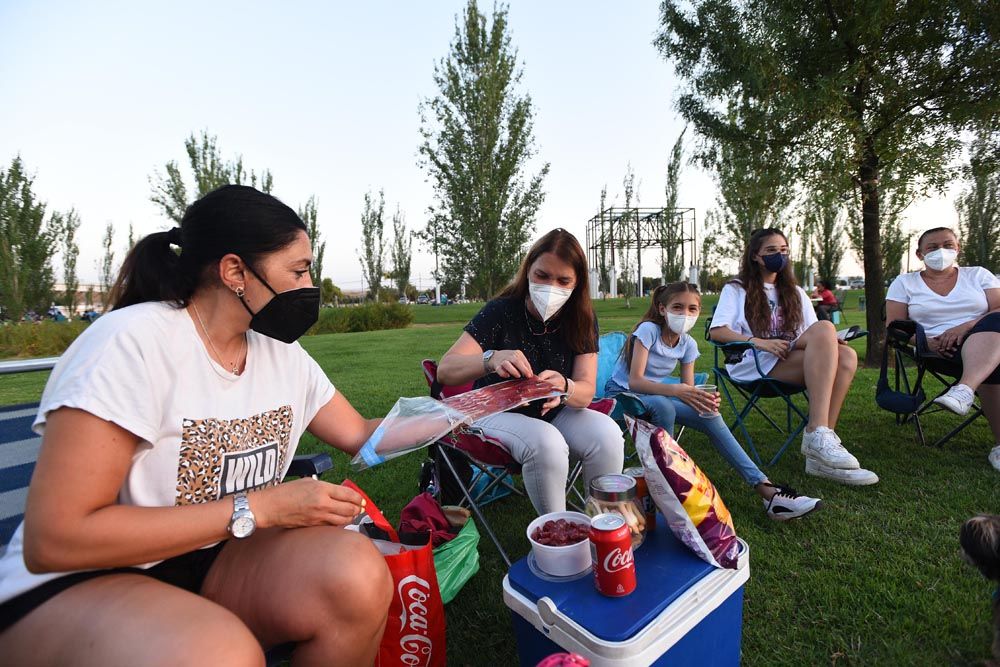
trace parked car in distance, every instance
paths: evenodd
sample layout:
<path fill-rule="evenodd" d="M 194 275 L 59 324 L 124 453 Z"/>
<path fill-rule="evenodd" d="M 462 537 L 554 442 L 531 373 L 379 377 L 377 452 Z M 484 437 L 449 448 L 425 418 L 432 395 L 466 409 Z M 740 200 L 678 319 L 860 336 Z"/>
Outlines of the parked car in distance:
<path fill-rule="evenodd" d="M 398 298 L 398 303 L 403 304 L 405 305 L 409 303 L 409 302 L 407 298 L 408 297 L 402 296 Z"/>
<path fill-rule="evenodd" d="M 429 297 L 425 294 L 419 294 L 415 303 L 425 305 L 429 303 L 430 301 Z"/>
<path fill-rule="evenodd" d="M 852 278 L 849 283 L 850 289 L 864 289 L 865 285 L 865 280 L 862 278 Z"/>

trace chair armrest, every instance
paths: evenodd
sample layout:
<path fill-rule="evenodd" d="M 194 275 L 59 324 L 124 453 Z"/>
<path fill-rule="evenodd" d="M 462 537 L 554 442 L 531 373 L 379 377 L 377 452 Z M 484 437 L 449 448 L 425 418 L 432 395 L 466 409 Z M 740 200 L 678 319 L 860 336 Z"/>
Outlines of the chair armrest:
<path fill-rule="evenodd" d="M 333 464 L 331 456 L 326 453 L 320 453 L 316 454 L 309 454 L 297 455 L 293 459 L 286 476 L 293 477 L 302 477 L 317 476 L 333 468 Z"/>

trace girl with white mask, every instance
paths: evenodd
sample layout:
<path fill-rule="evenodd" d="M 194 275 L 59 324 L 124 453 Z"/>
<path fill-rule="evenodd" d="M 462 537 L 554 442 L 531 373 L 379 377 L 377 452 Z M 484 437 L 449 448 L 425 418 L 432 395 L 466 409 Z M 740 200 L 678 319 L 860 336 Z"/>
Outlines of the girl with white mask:
<path fill-rule="evenodd" d="M 771 483 L 767 476 L 758 468 L 735 439 L 719 413 L 719 393 L 706 391 L 694 384 L 694 364 L 699 355 L 697 343 L 689 333 L 696 324 L 701 312 L 701 298 L 696 286 L 681 281 L 658 287 L 653 292 L 649 309 L 631 333 L 606 388 L 608 396 L 627 391 L 634 393 L 647 411 L 644 417 L 672 434 L 676 423 L 706 434 L 714 447 L 760 496 L 767 516 L 775 520 L 784 521 L 803 516 L 821 507 L 821 500 L 797 494 L 794 490 Z M 671 374 L 679 366 L 680 382 Z"/>
<path fill-rule="evenodd" d="M 939 227 L 928 230 L 919 237 L 916 254 L 925 264 L 924 270 L 899 275 L 890 285 L 886 299 L 886 323 L 910 319 L 923 326 L 929 351 L 948 358 L 961 359 L 963 371 L 960 380 L 935 402 L 958 414 L 966 414 L 971 407 L 977 393 L 992 431 L 994 442 L 988 457 L 990 464 L 1000 472 L 1000 280 L 987 268 L 960 266 L 956 264 L 962 248 L 956 235 L 950 228 Z"/>
<path fill-rule="evenodd" d="M 558 228 L 541 237 L 528 252 L 512 282 L 480 310 L 439 363 L 437 378 L 442 384 L 452 386 L 473 382 L 476 388 L 513 378 L 538 377 L 566 394 L 562 397 L 530 404 L 519 409 L 479 420 L 476 424 L 486 435 L 499 441 L 520 464 L 527 494 L 539 514 L 566 509 L 565 494 L 570 458 L 582 460 L 585 486 L 596 476 L 621 472 L 625 445 L 619 428 L 609 416 L 587 409 L 595 393 L 597 373 L 598 327 L 590 301 L 586 256 L 575 236 Z"/>

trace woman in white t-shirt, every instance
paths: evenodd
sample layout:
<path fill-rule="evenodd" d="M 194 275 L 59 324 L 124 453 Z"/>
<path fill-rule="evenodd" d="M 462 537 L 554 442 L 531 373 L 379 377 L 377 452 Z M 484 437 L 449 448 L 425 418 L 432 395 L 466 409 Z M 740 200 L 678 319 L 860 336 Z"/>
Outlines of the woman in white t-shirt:
<path fill-rule="evenodd" d="M 959 382 L 934 401 L 959 414 L 967 414 L 977 393 L 996 441 L 987 459 L 1000 472 L 1000 280 L 984 267 L 958 267 L 957 259 L 961 249 L 958 238 L 950 228 L 939 227 L 926 231 L 919 237 L 916 254 L 925 264 L 924 270 L 899 275 L 891 284 L 886 297 L 886 322 L 911 319 L 923 327 L 929 350 L 945 357 L 961 357 L 963 371 Z"/>
<path fill-rule="evenodd" d="M 675 422 L 706 434 L 715 448 L 723 457 L 761 497 L 767 515 L 774 520 L 783 521 L 801 517 L 821 507 L 821 500 L 800 495 L 790 488 L 772 484 L 768 478 L 754 463 L 735 439 L 718 411 L 719 397 L 717 392 L 710 393 L 694 385 L 694 363 L 699 355 L 697 343 L 689 333 L 696 323 L 701 311 L 701 298 L 696 286 L 682 281 L 657 287 L 653 292 L 650 306 L 640 322 L 632 331 L 605 389 L 609 397 L 628 390 L 636 395 L 648 413 L 644 417 L 673 435 Z M 665 382 L 680 365 L 680 383 Z"/>
<path fill-rule="evenodd" d="M 245 186 L 224 186 L 189 206 L 179 228 L 146 236 L 128 254 L 110 299 L 115 308 L 91 325 L 60 358 L 46 386 L 34 427 L 44 437 L 28 496 L 25 518 L 0 559 L 0 654 L 6 664 L 163 664 L 264 665 L 263 648 L 296 641 L 296 661 L 320 664 L 372 664 L 384 626 L 393 586 L 383 558 L 366 537 L 342 529 L 362 511 L 362 497 L 348 488 L 309 478 L 280 484 L 304 430 L 348 454 L 356 452 L 378 424 L 360 416 L 295 340 L 318 318 L 319 295 L 309 276 L 312 252 L 305 226 L 294 211 L 273 197 Z"/>
<path fill-rule="evenodd" d="M 809 399 L 809 417 L 803 435 L 801 451 L 806 458 L 806 473 L 851 485 L 866 485 L 878 482 L 876 473 L 860 468 L 857 459 L 844 448 L 835 429 L 843 403 L 857 369 L 857 356 L 853 349 L 841 343 L 831 322 L 818 320 L 808 295 L 796 282 L 790 265 L 787 238 L 780 230 L 769 228 L 755 231 L 750 238 L 742 259 L 738 278 L 724 286 L 710 326 L 710 337 L 717 343 L 748 342 L 756 349 L 756 360 L 752 349 L 747 349 L 738 363 L 726 365 L 733 381 L 747 382 L 759 379 L 762 373 L 773 379 L 807 388 Z"/>

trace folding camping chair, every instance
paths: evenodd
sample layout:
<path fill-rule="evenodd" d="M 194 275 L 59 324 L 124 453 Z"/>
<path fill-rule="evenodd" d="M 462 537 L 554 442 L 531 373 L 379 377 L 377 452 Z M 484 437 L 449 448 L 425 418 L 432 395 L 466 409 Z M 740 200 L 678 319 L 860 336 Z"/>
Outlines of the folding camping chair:
<path fill-rule="evenodd" d="M 921 417 L 948 410 L 932 401 L 957 383 L 962 373 L 961 357 L 945 358 L 928 350 L 924 328 L 913 320 L 898 320 L 887 324 L 886 347 L 876 400 L 880 407 L 894 413 L 897 425 L 913 423 L 918 441 L 923 445 L 927 444 Z M 940 448 L 979 417 L 983 412 L 977 401 L 962 421 L 945 435 L 932 444 Z M 886 400 L 883 390 L 889 388 L 886 380 L 889 349 L 894 357 L 894 375 L 892 385 L 898 397 L 906 396 L 909 400 Z M 938 393 L 928 398 L 924 390 L 924 381 L 928 374 L 944 385 Z"/>
<path fill-rule="evenodd" d="M 521 465 L 511 457 L 500 441 L 485 435 L 481 430 L 474 427 L 465 427 L 456 432 L 450 433 L 431 445 L 430 452 L 435 474 L 439 481 L 446 478 L 457 486 L 462 496 L 460 505 L 469 507 L 509 568 L 511 562 L 491 527 L 484 517 L 481 509 L 486 499 L 497 490 L 501 489 L 523 496 L 524 492 L 508 479 L 508 475 L 520 474 Z M 437 362 L 426 358 L 422 363 L 422 369 L 432 397 L 439 400 L 472 390 L 472 382 L 458 387 L 442 385 L 437 378 Z M 582 473 L 582 462 L 578 461 L 570 472 L 567 483 L 567 505 L 582 512 L 584 498 L 575 485 Z M 476 492 L 455 466 L 456 459 L 460 466 L 471 466 L 475 476 L 483 476 L 487 483 Z M 613 399 L 595 397 L 589 408 L 608 414 L 614 410 L 617 401 Z M 447 469 L 448 475 L 443 474 L 442 465 Z"/>
<path fill-rule="evenodd" d="M 729 429 L 739 428 L 753 457 L 760 466 L 765 465 L 744 422 L 751 412 L 755 411 L 780 433 L 788 435 L 767 466 L 775 465 L 792 442 L 804 429 L 808 422 L 808 414 L 795 404 L 792 397 L 801 393 L 808 402 L 808 395 L 805 387 L 780 381 L 764 373 L 759 365 L 758 350 L 751 342 L 739 342 L 722 344 L 714 342 L 710 337 L 711 316 L 705 324 L 705 338 L 713 345 L 713 373 L 719 388 L 736 417 Z M 760 378 L 750 381 L 733 380 L 725 366 L 726 362 L 735 363 L 742 359 L 747 350 L 751 351 Z M 779 397 L 784 403 L 786 415 L 784 428 L 760 407 L 760 400 Z M 743 408 L 737 406 L 734 395 L 742 398 Z"/>

